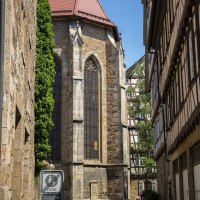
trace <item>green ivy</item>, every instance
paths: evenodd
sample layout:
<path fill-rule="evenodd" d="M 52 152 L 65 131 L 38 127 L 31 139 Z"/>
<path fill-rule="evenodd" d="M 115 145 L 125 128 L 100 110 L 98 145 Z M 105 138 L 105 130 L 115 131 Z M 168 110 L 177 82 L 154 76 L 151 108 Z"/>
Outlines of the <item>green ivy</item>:
<path fill-rule="evenodd" d="M 51 147 L 49 143 L 49 135 L 52 129 L 53 125 L 52 114 L 54 107 L 53 90 L 53 86 L 55 75 L 55 64 L 53 54 L 53 49 L 55 45 L 54 40 L 53 27 L 51 17 L 51 12 L 48 0 L 37 0 L 37 30 L 36 57 L 36 61 L 35 100 L 35 134 L 36 168 L 36 174 L 37 176 L 42 168 L 42 160 L 48 160 L 51 152 Z"/>

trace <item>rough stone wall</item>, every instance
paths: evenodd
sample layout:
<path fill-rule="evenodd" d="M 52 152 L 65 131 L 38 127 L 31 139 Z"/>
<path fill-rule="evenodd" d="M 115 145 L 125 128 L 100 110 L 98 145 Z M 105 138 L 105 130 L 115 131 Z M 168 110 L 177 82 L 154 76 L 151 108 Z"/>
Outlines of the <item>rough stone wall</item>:
<path fill-rule="evenodd" d="M 34 88 L 35 52 L 36 18 L 36 0 L 29 0 L 31 1 L 21 0 L 16 1 L 12 0 L 5 0 L 5 31 L 4 60 L 5 62 L 4 67 L 3 98 L 3 110 L 2 133 L 1 156 L 0 177 L 0 199 L 4 200 L 15 199 L 34 199 L 34 165 L 35 167 L 34 158 Z"/>
<path fill-rule="evenodd" d="M 91 186 L 90 188 L 90 183 L 95 182 L 97 183 L 98 187 L 98 196 L 97 194 L 98 199 L 107 199 L 107 180 L 106 169 L 104 168 L 98 168 L 86 167 L 88 168 L 84 168 L 84 173 L 83 178 L 84 178 L 83 182 L 84 186 L 83 197 L 85 199 L 90 199 L 90 192 Z"/>
<path fill-rule="evenodd" d="M 164 152 L 157 161 L 156 163 L 157 171 L 157 190 L 160 196 L 161 197 L 159 198 L 164 200 L 169 198 L 167 198 L 168 188 L 168 172 L 169 168 L 168 167 L 168 163 L 166 162 Z"/>
<path fill-rule="evenodd" d="M 138 196 L 138 180 L 131 180 L 130 183 L 130 200 L 136 200 Z M 139 198 L 140 200 L 140 197 Z"/>
<path fill-rule="evenodd" d="M 76 20 L 60 19 L 53 19 L 56 46 L 55 51 L 57 55 L 60 59 L 62 64 L 62 141 L 61 149 L 62 155 L 62 164 L 57 166 L 58 169 L 62 169 L 65 173 L 65 189 L 66 199 L 80 200 L 85 199 L 105 199 L 120 200 L 124 198 L 125 168 L 123 165 L 124 161 L 123 155 L 123 143 L 121 117 L 121 109 L 120 102 L 121 100 L 119 66 L 119 52 L 115 44 L 108 41 L 108 30 L 100 26 L 84 22 L 77 24 Z M 99 94 L 100 110 L 99 121 L 101 133 L 100 142 L 100 160 L 84 160 L 84 118 L 83 114 L 84 86 L 84 66 L 86 61 L 91 55 L 100 69 L 100 89 Z M 110 101 L 106 96 L 109 95 Z"/>
<path fill-rule="evenodd" d="M 72 48 L 71 46 L 67 20 L 53 20 L 53 24 L 54 28 L 53 28 L 55 39 L 56 46 L 54 50 L 61 62 L 62 72 L 62 88 L 61 93 L 62 91 L 61 108 L 62 112 L 61 113 L 61 147 L 61 155 L 63 163 L 69 162 L 73 160 L 72 155 L 73 157 L 72 146 L 72 122 L 73 110 L 72 91 L 73 91 L 72 78 L 73 74 L 72 69 L 73 58 L 72 53 Z M 65 142 L 68 141 L 67 143 Z"/>
<path fill-rule="evenodd" d="M 123 167 L 114 167 L 114 166 L 107 169 L 108 185 L 108 195 L 109 199 L 116 200 L 120 200 L 125 198 L 124 195 L 126 188 L 124 186 L 124 181 L 125 183 L 124 176 Z"/>
<path fill-rule="evenodd" d="M 61 94 L 62 92 L 61 107 L 61 154 L 62 164 L 56 165 L 56 169 L 64 170 L 65 180 L 64 188 L 65 194 L 65 199 L 70 199 L 71 194 L 72 195 L 70 190 L 72 186 L 72 168 L 66 165 L 67 164 L 73 161 L 73 137 L 72 139 L 73 127 L 72 119 L 73 113 L 73 107 L 72 90 L 73 92 L 72 75 L 73 75 L 72 68 L 73 61 L 72 50 L 69 33 L 68 26 L 68 20 L 53 20 L 53 25 L 54 37 L 56 45 L 54 50 L 57 56 L 61 63 L 62 73 L 62 87 Z"/>
<path fill-rule="evenodd" d="M 85 62 L 87 58 L 91 55 L 94 55 L 97 59 L 100 65 L 101 74 L 100 83 L 101 87 L 100 88 L 100 102 L 101 104 L 100 108 L 101 118 L 100 117 L 101 131 L 101 161 L 103 164 L 107 163 L 107 94 L 106 71 L 107 64 L 106 63 L 106 58 L 106 30 L 101 27 L 96 26 L 88 24 L 85 24 L 82 31 L 83 35 L 83 42 L 84 42 L 82 50 L 83 52 L 83 62 Z"/>
<path fill-rule="evenodd" d="M 107 118 L 107 138 L 108 150 L 107 155 L 108 163 L 123 163 L 122 133 L 121 118 L 121 106 L 120 102 L 121 98 L 120 94 L 119 75 L 119 52 L 108 39 L 107 42 L 106 54 L 107 60 L 106 72 L 107 90 L 107 111 L 108 109 Z"/>

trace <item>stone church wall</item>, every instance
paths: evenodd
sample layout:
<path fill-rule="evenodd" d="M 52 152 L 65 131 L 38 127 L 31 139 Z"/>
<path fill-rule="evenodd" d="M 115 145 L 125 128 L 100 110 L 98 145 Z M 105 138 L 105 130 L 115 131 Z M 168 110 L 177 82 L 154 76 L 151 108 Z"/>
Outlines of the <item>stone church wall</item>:
<path fill-rule="evenodd" d="M 73 102 L 72 96 L 73 92 L 72 76 L 73 76 L 72 66 L 73 62 L 72 49 L 69 32 L 68 24 L 68 20 L 60 20 L 56 20 L 56 23 L 53 19 L 53 25 L 54 35 L 56 46 L 54 50 L 56 55 L 60 61 L 61 66 L 62 70 L 62 87 L 61 91 L 62 95 L 61 104 L 61 111 L 62 109 L 61 116 L 61 153 L 62 163 L 56 166 L 56 168 L 64 171 L 65 179 L 64 189 L 65 193 L 65 199 L 70 199 L 71 194 L 70 189 L 72 185 L 72 172 L 73 170 L 68 163 L 72 163 L 73 159 L 73 139 L 72 135 L 73 129 Z"/>
<path fill-rule="evenodd" d="M 34 82 L 35 58 L 35 46 L 36 24 L 36 0 L 32 0 L 28 1 L 24 0 L 20 0 L 16 1 L 12 0 L 5 0 L 5 37 L 4 52 L 3 97 L 3 107 L 2 136 L 1 153 L 0 176 L 0 200 L 34 199 L 34 168 L 35 164 L 34 151 Z"/>
<path fill-rule="evenodd" d="M 108 29 L 99 25 L 83 21 L 78 23 L 76 21 L 59 18 L 54 18 L 53 21 L 56 46 L 55 51 L 61 62 L 62 70 L 62 118 L 62 143 L 61 148 L 62 156 L 62 164 L 56 165 L 57 169 L 62 169 L 65 173 L 65 198 L 71 200 L 90 199 L 112 199 L 121 200 L 124 196 L 125 170 L 127 163 L 124 162 L 123 151 L 123 139 L 121 119 L 121 108 L 120 103 L 121 99 L 120 78 L 120 66 L 119 51 L 116 44 L 109 41 L 108 34 Z M 84 114 L 83 110 L 84 92 L 84 69 L 85 63 L 91 55 L 100 69 L 99 94 L 100 110 L 99 121 L 101 133 L 99 150 L 100 160 L 84 160 Z M 112 31 L 109 30 L 112 36 Z"/>
<path fill-rule="evenodd" d="M 107 90 L 107 110 L 110 111 L 106 114 L 108 115 L 107 121 L 108 119 L 107 130 L 108 150 L 107 155 L 108 159 L 108 163 L 123 163 L 123 158 L 122 139 L 121 112 L 121 98 L 120 93 L 119 66 L 119 51 L 108 39 L 107 44 L 106 52 L 107 60 L 106 72 Z"/>
<path fill-rule="evenodd" d="M 84 176 L 83 174 L 84 179 L 83 186 L 84 184 L 83 197 L 85 199 L 90 199 L 90 184 L 95 184 L 95 182 L 98 186 L 97 195 L 99 199 L 107 199 L 107 180 L 106 169 L 104 168 L 98 168 L 86 167 L 88 168 L 84 168 Z"/>

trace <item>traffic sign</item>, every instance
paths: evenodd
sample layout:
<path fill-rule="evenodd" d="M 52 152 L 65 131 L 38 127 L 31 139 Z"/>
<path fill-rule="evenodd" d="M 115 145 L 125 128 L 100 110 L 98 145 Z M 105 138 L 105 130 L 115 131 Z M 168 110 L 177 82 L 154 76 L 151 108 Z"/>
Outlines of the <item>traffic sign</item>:
<path fill-rule="evenodd" d="M 63 199 L 63 194 L 64 176 L 64 172 L 60 170 L 42 170 L 40 174 L 40 191 L 42 198 L 40 199 L 45 200 Z"/>

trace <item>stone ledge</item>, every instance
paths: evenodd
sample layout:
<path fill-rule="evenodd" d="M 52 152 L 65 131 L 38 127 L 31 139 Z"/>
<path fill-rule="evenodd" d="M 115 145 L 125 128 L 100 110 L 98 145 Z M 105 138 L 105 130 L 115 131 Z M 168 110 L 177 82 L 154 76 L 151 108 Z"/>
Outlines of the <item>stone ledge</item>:
<path fill-rule="evenodd" d="M 73 80 L 83 80 L 83 76 L 73 76 L 73 78 L 72 76 Z"/>

